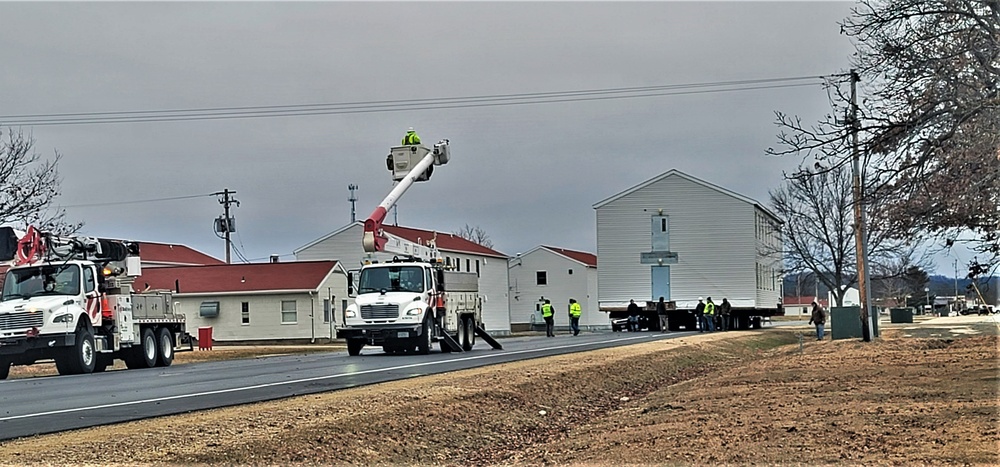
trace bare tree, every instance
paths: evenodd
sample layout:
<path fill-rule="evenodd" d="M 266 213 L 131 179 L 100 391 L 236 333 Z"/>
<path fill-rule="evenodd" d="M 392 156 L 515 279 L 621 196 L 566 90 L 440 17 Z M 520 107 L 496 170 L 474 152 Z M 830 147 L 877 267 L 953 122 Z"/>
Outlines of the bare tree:
<path fill-rule="evenodd" d="M 479 226 L 473 227 L 466 223 L 464 227 L 454 232 L 455 235 L 488 248 L 493 248 L 493 243 L 486 231 Z"/>
<path fill-rule="evenodd" d="M 74 232 L 81 227 L 82 223 L 70 223 L 65 220 L 65 211 L 54 206 L 54 200 L 59 194 L 60 179 L 57 168 L 61 157 L 57 152 L 53 159 L 44 159 L 33 150 L 34 140 L 19 130 L 7 129 L 6 134 L 0 127 L 0 224 L 11 224 L 18 227 L 32 225 L 46 230 L 64 234 Z"/>
<path fill-rule="evenodd" d="M 866 201 L 882 200 L 886 208 L 876 218 L 893 227 L 891 231 L 901 238 L 920 231 L 951 242 L 968 241 L 986 263 L 996 264 L 1000 256 L 1000 2 L 993 0 L 861 0 L 840 28 L 855 41 L 857 50 L 852 65 L 861 78 L 861 94 L 868 97 L 859 103 L 860 125 L 859 135 L 865 160 Z M 777 112 L 782 148 L 768 150 L 773 154 L 793 154 L 825 161 L 828 167 L 847 163 L 843 149 L 852 127 L 845 117 L 848 105 L 843 86 L 846 74 L 828 83 L 834 111 L 816 124 L 806 126 L 797 118 Z"/>
<path fill-rule="evenodd" d="M 811 271 L 832 293 L 837 306 L 841 307 L 848 288 L 857 284 L 856 251 L 854 242 L 852 185 L 849 171 L 843 167 L 836 167 L 817 173 L 800 172 L 790 177 L 782 187 L 770 193 L 770 203 L 775 212 L 786 221 L 783 230 L 786 269 L 790 272 Z M 873 228 L 868 231 L 869 254 L 872 264 L 890 264 L 902 257 L 909 258 L 914 254 L 915 247 L 895 239 L 884 228 Z M 880 223 L 874 221 L 873 226 L 880 227 Z"/>

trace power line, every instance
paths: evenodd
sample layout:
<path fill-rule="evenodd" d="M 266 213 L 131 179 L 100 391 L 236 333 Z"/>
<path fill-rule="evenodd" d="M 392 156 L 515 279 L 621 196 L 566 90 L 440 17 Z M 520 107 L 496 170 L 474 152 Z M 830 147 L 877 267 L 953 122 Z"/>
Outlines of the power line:
<path fill-rule="evenodd" d="M 793 77 L 667 85 L 546 92 L 396 100 L 369 101 L 337 103 L 265 106 L 106 112 L 65 113 L 0 116 L 6 125 L 35 125 L 39 126 L 85 124 L 153 122 L 204 120 L 369 113 L 499 106 L 576 102 L 617 99 L 642 98 L 811 86 L 822 83 L 823 76 L 801 76 Z"/>
<path fill-rule="evenodd" d="M 138 200 L 114 202 L 98 203 L 82 204 L 59 206 L 62 208 L 69 208 L 92 207 L 120 205 L 135 204 L 167 201 L 188 199 L 211 196 L 215 196 L 215 193 L 208 193 L 210 194 L 205 194 L 181 196 L 161 198 Z"/>

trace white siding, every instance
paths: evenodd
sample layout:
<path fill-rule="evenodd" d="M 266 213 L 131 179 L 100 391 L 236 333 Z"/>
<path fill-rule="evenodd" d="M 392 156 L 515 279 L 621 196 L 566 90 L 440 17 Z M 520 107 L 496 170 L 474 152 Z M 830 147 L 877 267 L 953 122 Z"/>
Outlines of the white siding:
<path fill-rule="evenodd" d="M 346 275 L 335 269 L 312 295 L 304 292 L 286 293 L 204 294 L 175 294 L 173 298 L 180 312 L 185 314 L 189 333 L 196 336 L 200 326 L 212 326 L 214 340 L 221 341 L 276 340 L 289 339 L 330 339 L 332 324 L 324 321 L 323 301 L 333 295 L 334 319 L 340 319 L 341 308 L 338 304 L 347 293 Z M 282 300 L 294 300 L 296 304 L 297 319 L 295 324 L 281 324 L 281 304 Z M 199 304 L 206 301 L 218 301 L 220 305 L 218 317 L 204 318 L 199 316 Z M 250 324 L 242 324 L 242 302 L 249 303 Z"/>
<path fill-rule="evenodd" d="M 510 333 L 510 319 L 507 294 L 508 287 L 506 258 L 492 257 L 443 250 L 439 253 L 452 264 L 459 263 L 456 271 L 467 272 L 476 272 L 476 265 L 478 260 L 480 271 L 479 294 L 485 297 L 483 305 L 483 320 L 487 330 L 494 335 L 506 335 Z M 379 253 L 372 256 L 364 252 L 361 242 L 363 231 L 363 224 L 355 223 L 295 252 L 296 260 L 338 260 L 348 270 L 359 269 L 362 261 L 370 256 L 379 261 L 390 260 L 394 255 Z"/>
<path fill-rule="evenodd" d="M 610 326 L 606 314 L 598 311 L 596 290 L 597 278 L 596 269 L 543 248 L 537 248 L 518 258 L 509 259 L 511 288 L 510 301 L 511 322 L 521 324 L 542 323 L 542 317 L 535 307 L 541 297 L 549 299 L 557 312 L 555 318 L 556 326 L 569 326 L 568 301 L 572 297 L 582 305 L 581 326 L 589 328 Z M 547 285 L 536 285 L 536 271 L 546 271 Z M 573 274 L 569 274 L 569 269 L 573 269 Z"/>
<path fill-rule="evenodd" d="M 757 298 L 756 271 L 755 207 L 750 203 L 677 175 L 671 175 L 617 199 L 610 201 L 596 209 L 599 266 L 598 271 L 598 294 L 602 304 L 613 305 L 627 304 L 630 299 L 653 300 L 652 293 L 650 264 L 640 264 L 640 253 L 651 251 L 651 217 L 660 213 L 669 217 L 670 249 L 678 254 L 678 264 L 670 264 L 670 281 L 671 299 L 681 308 L 693 308 L 698 298 L 711 296 L 717 304 L 725 297 L 736 307 L 754 306 Z"/>
<path fill-rule="evenodd" d="M 769 308 L 777 304 L 782 295 L 783 275 L 783 266 L 782 261 L 783 255 L 782 240 L 780 226 L 768 215 L 761 209 L 755 208 L 755 223 L 759 227 L 755 228 L 757 249 L 757 262 L 760 266 L 760 285 L 757 291 L 757 299 L 758 307 Z"/>

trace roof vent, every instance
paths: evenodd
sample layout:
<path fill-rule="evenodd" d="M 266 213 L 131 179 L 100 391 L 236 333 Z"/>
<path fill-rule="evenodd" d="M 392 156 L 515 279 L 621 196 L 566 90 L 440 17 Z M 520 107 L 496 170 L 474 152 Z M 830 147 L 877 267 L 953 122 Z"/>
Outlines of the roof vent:
<path fill-rule="evenodd" d="M 279 255 L 277 254 L 271 254 L 270 257 L 270 263 L 279 263 Z"/>

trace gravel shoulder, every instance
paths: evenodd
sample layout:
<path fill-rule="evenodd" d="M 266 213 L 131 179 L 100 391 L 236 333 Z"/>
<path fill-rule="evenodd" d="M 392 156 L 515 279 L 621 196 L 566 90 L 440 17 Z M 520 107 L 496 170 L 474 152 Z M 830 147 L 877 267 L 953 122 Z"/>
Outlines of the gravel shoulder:
<path fill-rule="evenodd" d="M 798 340 L 809 328 L 799 327 L 701 335 L 578 354 L 531 360 L 278 401 L 174 416 L 0 443 L 0 464 L 198 465 L 393 464 L 473 465 L 744 464 L 999 464 L 998 397 L 1000 378 L 996 326 L 973 324 L 970 331 L 946 338 L 907 338 L 903 329 L 885 329 L 877 342 Z"/>

